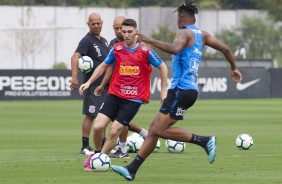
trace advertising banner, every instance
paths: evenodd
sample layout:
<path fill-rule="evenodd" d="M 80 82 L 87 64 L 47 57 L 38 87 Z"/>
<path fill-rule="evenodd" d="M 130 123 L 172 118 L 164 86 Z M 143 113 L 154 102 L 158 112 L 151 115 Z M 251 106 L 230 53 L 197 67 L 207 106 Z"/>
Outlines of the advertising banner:
<path fill-rule="evenodd" d="M 278 80 L 282 77 L 281 71 L 271 70 L 271 83 L 270 80 L 270 73 L 267 69 L 261 68 L 244 68 L 240 69 L 243 76 L 243 80 L 237 84 L 232 81 L 230 75 L 230 68 L 208 68 L 204 67 L 199 70 L 198 82 L 199 92 L 199 99 L 221 99 L 244 98 L 264 98 L 271 97 L 270 91 L 273 93 L 274 97 L 282 97 L 282 83 Z M 0 70 L 0 100 L 35 100 L 58 99 L 82 99 L 79 95 L 78 90 L 70 91 L 71 77 L 71 70 Z M 160 97 L 160 93 L 161 83 L 158 69 L 153 69 L 151 77 L 151 100 L 158 100 Z M 170 87 L 171 75 L 171 70 L 169 70 L 169 76 L 168 83 Z M 80 72 L 79 79 L 79 86 L 82 82 L 82 75 Z"/>
<path fill-rule="evenodd" d="M 48 99 L 77 99 L 81 98 L 78 93 L 78 90 L 72 92 L 70 89 L 71 81 L 71 70 L 0 70 L 0 100 L 25 100 Z M 80 81 L 82 81 L 82 74 L 80 77 Z"/>
<path fill-rule="evenodd" d="M 224 68 L 200 68 L 199 73 L 198 80 L 199 94 L 199 98 L 204 99 L 221 99 L 244 98 L 263 98 L 270 97 L 270 86 L 269 73 L 267 69 L 261 68 L 244 68 L 240 69 L 243 76 L 243 80 L 239 84 L 234 83 L 231 79 L 231 73 L 229 68 Z M 158 70 L 154 69 L 151 78 L 151 99 L 159 99 L 160 86 L 160 80 Z M 168 81 L 170 85 L 170 77 Z M 169 75 L 171 78 L 171 71 Z"/>

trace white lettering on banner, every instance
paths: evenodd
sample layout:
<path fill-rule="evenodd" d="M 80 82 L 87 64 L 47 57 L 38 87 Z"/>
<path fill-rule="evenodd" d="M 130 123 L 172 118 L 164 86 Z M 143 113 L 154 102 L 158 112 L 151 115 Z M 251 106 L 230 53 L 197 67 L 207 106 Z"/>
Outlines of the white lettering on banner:
<path fill-rule="evenodd" d="M 223 77 L 224 78 L 199 78 L 198 81 L 198 85 L 203 85 L 203 87 L 201 91 L 202 92 L 226 92 L 227 90 L 227 78 Z"/>
<path fill-rule="evenodd" d="M 0 76 L 0 91 L 1 91 L 5 88 L 7 88 L 13 91 L 70 91 L 71 79 L 71 77 L 53 76 L 40 76 L 36 77 L 32 76 Z"/>
<path fill-rule="evenodd" d="M 125 86 L 121 85 L 120 88 L 122 94 L 129 95 L 138 95 L 138 87 L 134 86 Z"/>
<path fill-rule="evenodd" d="M 28 90 L 26 91 L 30 90 L 31 91 L 35 89 L 35 86 L 34 77 L 28 76 L 26 77 L 24 77 L 23 80 L 23 84 L 26 84 L 23 86 L 23 90 Z"/>
<path fill-rule="evenodd" d="M 198 85 L 203 85 L 201 92 L 226 92 L 228 87 L 227 84 L 227 78 L 223 77 L 219 78 L 213 77 L 212 79 L 211 77 L 205 78 L 201 77 L 203 78 L 198 78 Z M 161 81 L 159 77 L 155 77 L 151 79 L 151 94 L 162 91 L 161 90 Z M 171 79 L 168 79 L 168 88 L 171 84 Z M 200 87 L 199 89 L 201 89 Z"/>
<path fill-rule="evenodd" d="M 19 97 L 33 97 L 37 96 L 44 97 L 44 96 L 51 97 L 64 97 L 71 96 L 71 92 L 69 91 L 5 91 L 4 96 Z"/>
<path fill-rule="evenodd" d="M 0 89 L 2 92 L 3 88 L 4 87 L 6 87 L 10 86 L 10 77 L 6 76 L 1 76 L 0 79 Z"/>

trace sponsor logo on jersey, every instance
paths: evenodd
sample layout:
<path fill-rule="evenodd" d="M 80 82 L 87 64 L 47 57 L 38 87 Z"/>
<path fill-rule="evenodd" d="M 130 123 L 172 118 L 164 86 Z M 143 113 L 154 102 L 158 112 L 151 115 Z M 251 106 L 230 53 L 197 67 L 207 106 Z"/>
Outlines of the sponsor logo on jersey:
<path fill-rule="evenodd" d="M 121 50 L 123 47 L 120 45 L 119 45 L 114 49 L 119 50 Z"/>
<path fill-rule="evenodd" d="M 119 74 L 122 75 L 137 75 L 141 72 L 140 71 L 138 66 L 125 66 L 121 65 L 120 67 Z"/>
<path fill-rule="evenodd" d="M 98 45 L 95 44 L 97 43 L 93 44 L 94 48 L 96 51 L 98 55 L 98 57 L 101 57 L 102 55 L 100 50 L 98 46 Z"/>
<path fill-rule="evenodd" d="M 189 29 L 191 30 L 195 33 L 200 34 L 202 33 L 201 30 L 193 29 Z"/>
<path fill-rule="evenodd" d="M 149 49 L 147 48 L 149 47 L 143 46 L 140 48 L 144 51 L 147 51 Z"/>
<path fill-rule="evenodd" d="M 125 86 L 121 85 L 120 88 L 122 94 L 129 95 L 135 95 L 133 96 L 138 95 L 138 87 L 136 86 Z"/>
<path fill-rule="evenodd" d="M 202 52 L 198 50 L 200 49 L 196 48 L 195 49 L 193 52 L 198 54 L 201 55 L 202 55 Z"/>
<path fill-rule="evenodd" d="M 191 64 L 191 69 L 196 70 L 194 71 L 198 71 L 199 65 L 200 67 L 199 63 L 200 63 L 198 59 L 196 58 L 191 58 L 190 63 L 191 61 L 190 66 Z"/>

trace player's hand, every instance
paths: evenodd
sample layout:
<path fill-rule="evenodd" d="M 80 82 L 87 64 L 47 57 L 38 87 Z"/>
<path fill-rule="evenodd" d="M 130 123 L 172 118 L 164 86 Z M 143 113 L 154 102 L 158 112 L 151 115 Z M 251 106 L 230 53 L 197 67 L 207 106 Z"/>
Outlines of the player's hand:
<path fill-rule="evenodd" d="M 138 33 L 136 34 L 137 36 L 137 42 L 143 42 L 148 43 L 150 39 L 142 34 Z"/>
<path fill-rule="evenodd" d="M 94 93 L 95 96 L 101 96 L 101 92 L 104 90 L 104 86 L 100 85 L 99 86 L 95 88 Z"/>
<path fill-rule="evenodd" d="M 145 101 L 142 101 L 142 104 L 148 104 L 149 102 L 149 100 Z"/>
<path fill-rule="evenodd" d="M 79 89 L 80 96 L 81 95 L 83 95 L 84 91 L 89 88 L 90 84 L 87 82 L 83 84 L 82 84 Z"/>
<path fill-rule="evenodd" d="M 163 103 L 164 100 L 167 96 L 167 90 L 163 91 L 161 91 L 161 92 L 160 96 L 161 94 L 160 99 L 161 103 Z"/>
<path fill-rule="evenodd" d="M 231 76 L 232 80 L 236 83 L 239 83 L 242 79 L 242 75 L 238 69 L 233 70 L 231 72 Z"/>
<path fill-rule="evenodd" d="M 77 79 L 73 78 L 72 77 L 70 88 L 72 91 L 77 89 L 78 87 L 78 79 L 76 78 Z"/>

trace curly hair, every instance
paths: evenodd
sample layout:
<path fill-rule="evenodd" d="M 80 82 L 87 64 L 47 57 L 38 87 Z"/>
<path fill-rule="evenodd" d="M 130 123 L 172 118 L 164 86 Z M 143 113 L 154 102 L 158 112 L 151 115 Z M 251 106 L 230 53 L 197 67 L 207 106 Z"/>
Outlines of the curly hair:
<path fill-rule="evenodd" d="M 196 1 L 194 0 L 195 1 L 187 0 L 186 1 L 186 2 L 180 5 L 174 12 L 181 13 L 185 13 L 191 15 L 199 14 L 198 13 L 198 6 L 192 4 Z"/>

